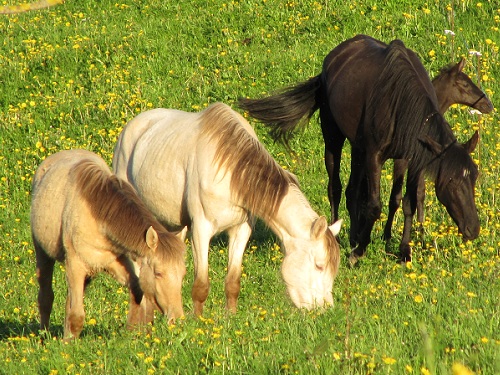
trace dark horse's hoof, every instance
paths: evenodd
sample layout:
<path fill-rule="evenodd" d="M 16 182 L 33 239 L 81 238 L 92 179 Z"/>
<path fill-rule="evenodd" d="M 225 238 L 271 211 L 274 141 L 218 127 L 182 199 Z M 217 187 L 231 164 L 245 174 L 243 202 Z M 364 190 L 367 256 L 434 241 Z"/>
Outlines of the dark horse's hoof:
<path fill-rule="evenodd" d="M 356 254 L 355 250 L 352 251 L 349 257 L 349 262 L 351 267 L 353 267 L 358 261 L 361 256 L 357 254 Z"/>
<path fill-rule="evenodd" d="M 410 245 L 406 245 L 408 244 L 404 245 L 400 245 L 400 249 L 401 263 L 404 264 L 412 261 L 411 249 Z"/>

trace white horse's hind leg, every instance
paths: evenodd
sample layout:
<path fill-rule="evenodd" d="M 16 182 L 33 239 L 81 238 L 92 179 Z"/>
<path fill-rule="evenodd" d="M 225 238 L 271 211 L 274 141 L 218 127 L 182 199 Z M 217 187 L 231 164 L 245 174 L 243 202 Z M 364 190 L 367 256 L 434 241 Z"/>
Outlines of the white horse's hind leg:
<path fill-rule="evenodd" d="M 229 240 L 228 253 L 228 271 L 225 282 L 226 306 L 227 310 L 235 314 L 237 307 L 237 300 L 239 295 L 243 254 L 249 239 L 252 231 L 252 227 L 248 221 L 242 224 L 228 229 Z"/>

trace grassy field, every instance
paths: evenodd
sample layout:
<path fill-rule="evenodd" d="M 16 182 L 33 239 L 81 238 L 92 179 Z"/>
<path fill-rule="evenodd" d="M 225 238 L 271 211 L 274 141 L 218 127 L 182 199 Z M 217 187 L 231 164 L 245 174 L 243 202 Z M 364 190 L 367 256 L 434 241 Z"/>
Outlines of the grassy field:
<path fill-rule="evenodd" d="M 0 17 L 0 170 L 0 374 L 210 373 L 282 374 L 500 374 L 500 228 L 498 202 L 500 164 L 497 113 L 480 116 L 470 114 L 467 109 L 456 105 L 446 115 L 460 141 L 468 140 L 476 128 L 480 130 L 481 142 L 473 157 L 481 169 L 476 191 L 482 232 L 476 241 L 463 244 L 454 224 L 429 185 L 423 241 L 414 241 L 414 261 L 405 267 L 398 264 L 394 255 L 402 228 L 401 212 L 394 226 L 395 242 L 388 247 L 380 240 L 385 215 L 376 223 L 366 257 L 354 268 L 348 267 L 348 218 L 343 201 L 340 212 L 346 223 L 341 232 L 342 263 L 333 289 L 335 304 L 329 310 L 306 312 L 295 309 L 288 300 L 279 273 L 282 257 L 277 239 L 259 222 L 245 254 L 239 312 L 232 317 L 225 314 L 223 286 L 228 251 L 224 235 L 213 240 L 210 256 L 212 286 L 202 320 L 193 318 L 190 291 L 193 276 L 191 255 L 186 258 L 188 270 L 183 289 L 186 318 L 171 326 L 160 316 L 148 333 L 126 331 L 127 291 L 106 274 L 95 277 L 86 296 L 86 322 L 81 339 L 68 344 L 61 341 L 66 289 L 63 266 L 56 268 L 54 284 L 56 294 L 50 336 L 42 344 L 38 330 L 37 289 L 34 254 L 29 225 L 31 177 L 43 158 L 62 149 L 83 148 L 99 153 L 109 164 L 117 136 L 126 122 L 142 111 L 159 106 L 197 112 L 217 100 L 234 106 L 239 96 L 256 97 L 319 74 L 324 56 L 340 42 L 362 32 L 387 42 L 398 37 L 417 53 L 432 77 L 440 68 L 465 56 L 467 73 L 487 93 L 495 106 L 500 100 L 499 83 L 500 7 L 497 2 L 460 0 L 440 1 L 252 1 L 111 1 L 70 0 L 50 9 Z M 253 123 L 261 140 L 282 166 L 297 174 L 302 188 L 316 212 L 329 215 L 320 127 L 314 118 L 307 130 L 292 142 L 293 155 L 271 141 L 262 125 Z M 388 167 L 382 175 L 383 202 L 387 201 L 392 169 Z M 349 151 L 346 146 L 342 180 L 348 179 Z"/>

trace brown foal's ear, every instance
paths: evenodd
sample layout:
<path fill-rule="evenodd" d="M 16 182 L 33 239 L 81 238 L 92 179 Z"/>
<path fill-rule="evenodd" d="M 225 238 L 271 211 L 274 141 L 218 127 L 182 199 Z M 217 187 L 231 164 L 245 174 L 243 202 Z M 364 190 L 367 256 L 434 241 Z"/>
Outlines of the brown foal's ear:
<path fill-rule="evenodd" d="M 461 58 L 461 60 L 456 64 L 457 72 L 462 72 L 463 69 L 465 65 L 465 59 Z"/>
<path fill-rule="evenodd" d="M 461 145 L 464 147 L 464 148 L 469 154 L 473 152 L 475 149 L 478 143 L 479 137 L 478 131 L 476 130 L 472 137 L 465 143 Z"/>
<path fill-rule="evenodd" d="M 152 226 L 150 226 L 147 231 L 145 240 L 149 248 L 153 251 L 154 251 L 157 249 L 158 243 L 158 235 L 157 233 Z"/>

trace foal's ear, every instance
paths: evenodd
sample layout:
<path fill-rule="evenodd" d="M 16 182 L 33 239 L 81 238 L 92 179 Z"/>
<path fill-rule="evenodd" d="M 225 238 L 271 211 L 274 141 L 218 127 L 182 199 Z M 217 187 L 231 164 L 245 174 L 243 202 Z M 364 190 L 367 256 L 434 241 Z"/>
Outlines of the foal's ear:
<path fill-rule="evenodd" d="M 457 72 L 462 72 L 463 69 L 465 65 L 465 59 L 461 58 L 460 63 L 459 61 L 456 65 Z"/>
<path fill-rule="evenodd" d="M 341 226 L 343 222 L 342 218 L 336 221 L 336 222 L 329 226 L 329 228 L 335 237 L 340 231 L 341 227 Z"/>
<path fill-rule="evenodd" d="M 311 231 L 311 237 L 314 241 L 315 240 L 319 238 L 325 233 L 328 227 L 328 224 L 325 216 L 321 216 L 312 224 Z"/>
<path fill-rule="evenodd" d="M 420 141 L 432 151 L 435 155 L 439 155 L 443 150 L 443 146 L 436 141 L 428 135 L 425 135 L 423 138 L 419 138 Z"/>
<path fill-rule="evenodd" d="M 157 249 L 158 241 L 158 235 L 157 233 L 152 226 L 150 226 L 147 231 L 146 236 L 146 242 L 149 248 L 153 251 L 154 251 Z"/>
<path fill-rule="evenodd" d="M 464 148 L 469 154 L 473 152 L 475 149 L 477 145 L 479 139 L 479 135 L 477 130 L 476 130 L 472 137 L 465 143 L 461 145 L 464 147 Z"/>

